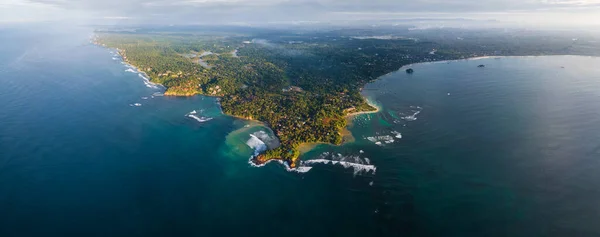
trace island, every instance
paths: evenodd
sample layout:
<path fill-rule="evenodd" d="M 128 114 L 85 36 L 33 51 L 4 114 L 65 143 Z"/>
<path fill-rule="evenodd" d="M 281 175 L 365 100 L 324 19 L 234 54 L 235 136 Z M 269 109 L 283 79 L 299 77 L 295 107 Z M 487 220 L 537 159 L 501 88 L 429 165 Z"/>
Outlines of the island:
<path fill-rule="evenodd" d="M 260 121 L 272 129 L 280 141 L 280 146 L 253 157 L 253 162 L 260 165 L 273 160 L 280 160 L 292 168 L 296 167 L 301 153 L 299 148 L 303 145 L 321 143 L 341 145 L 348 115 L 377 111 L 375 107 L 369 104 L 361 94 L 361 89 L 369 82 L 409 64 L 446 60 L 454 60 L 498 54 L 507 55 L 526 55 L 534 53 L 518 51 L 520 41 L 515 44 L 514 50 L 505 50 L 511 45 L 503 42 L 496 47 L 492 44 L 476 46 L 468 42 L 447 43 L 430 40 L 424 36 L 383 38 L 375 37 L 354 37 L 357 31 L 347 32 L 339 30 L 306 32 L 276 31 L 253 29 L 193 29 L 162 28 L 131 31 L 118 31 L 104 30 L 96 32 L 95 44 L 116 49 L 125 61 L 148 75 L 152 82 L 163 85 L 166 89 L 164 96 L 187 96 L 202 95 L 219 97 L 223 113 L 243 119 Z M 553 53 L 550 48 L 535 49 L 534 54 Z M 432 48 L 436 49 L 435 54 L 429 53 Z M 413 69 L 407 69 L 406 73 L 412 73 Z"/>

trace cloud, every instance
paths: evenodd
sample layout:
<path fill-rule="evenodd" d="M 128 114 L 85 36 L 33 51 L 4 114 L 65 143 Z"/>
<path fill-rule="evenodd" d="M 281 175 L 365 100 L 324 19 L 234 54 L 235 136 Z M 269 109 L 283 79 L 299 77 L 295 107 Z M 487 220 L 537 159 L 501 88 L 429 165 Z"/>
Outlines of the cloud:
<path fill-rule="evenodd" d="M 183 22 L 194 23 L 251 22 L 282 21 L 319 21 L 351 19 L 354 15 L 401 14 L 430 13 L 441 14 L 465 14 L 490 12 L 549 11 L 568 11 L 578 9 L 600 9 L 600 0 L 443 0 L 277 0 L 6 0 L 6 1 L 45 5 L 69 11 L 85 12 L 87 16 L 99 19 L 106 19 L 110 17 L 119 16 L 123 20 L 130 20 L 134 19 L 150 23 L 179 23 Z"/>
<path fill-rule="evenodd" d="M 46 4 L 33 1 L 15 0 L 2 0 L 0 3 L 0 23 L 5 22 L 34 22 L 40 19 L 48 20 L 52 20 L 59 19 L 64 11 L 63 9 L 57 8 Z"/>

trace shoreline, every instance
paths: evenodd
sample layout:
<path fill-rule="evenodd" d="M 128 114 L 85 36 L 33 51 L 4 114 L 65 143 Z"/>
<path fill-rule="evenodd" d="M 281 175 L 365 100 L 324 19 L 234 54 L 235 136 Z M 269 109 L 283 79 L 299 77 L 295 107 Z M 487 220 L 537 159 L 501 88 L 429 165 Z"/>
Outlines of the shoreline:
<path fill-rule="evenodd" d="M 468 61 L 472 61 L 488 59 L 492 59 L 515 58 L 526 58 L 547 57 L 562 56 L 585 57 L 600 57 L 600 56 L 581 55 L 567 54 L 560 54 L 552 55 L 508 55 L 486 56 L 482 56 L 472 57 L 460 59 L 452 59 L 436 61 L 420 62 L 408 64 L 401 67 L 397 70 L 386 74 L 371 81 L 375 81 L 384 76 L 390 74 L 395 73 L 399 71 L 408 67 L 424 64 L 436 64 L 452 62 Z"/>
<path fill-rule="evenodd" d="M 352 120 L 357 116 L 367 114 L 375 114 L 381 112 L 382 110 L 381 106 L 376 105 L 376 104 L 371 102 L 368 98 L 363 95 L 363 97 L 369 105 L 377 109 L 373 111 L 364 111 L 351 113 L 344 116 L 348 124 L 340 131 L 339 131 L 342 136 L 342 143 L 338 145 L 324 142 L 314 142 L 300 143 L 297 149 L 298 149 L 301 155 L 309 152 L 313 150 L 320 145 L 341 146 L 352 143 L 355 139 L 352 133 L 349 128 L 353 125 Z"/>
<path fill-rule="evenodd" d="M 342 143 L 339 145 L 323 142 L 319 142 L 299 143 L 297 148 L 301 155 L 311 151 L 320 145 L 327 145 L 340 146 L 354 142 L 356 141 L 349 128 L 353 126 L 352 122 L 355 117 L 365 114 L 376 114 L 382 111 L 382 107 L 373 103 L 362 93 L 363 89 L 361 88 L 361 93 L 367 104 L 376 109 L 372 111 L 363 111 L 351 113 L 344 115 L 344 118 L 347 122 L 346 126 L 338 131 L 342 137 Z M 159 83 L 155 83 L 151 81 L 152 79 L 148 74 L 128 61 L 125 54 L 118 48 L 113 48 L 94 42 L 93 44 L 110 50 L 114 50 L 120 57 L 120 61 L 127 66 L 136 70 L 140 75 L 144 81 L 144 84 L 159 87 L 165 91 L 162 93 L 166 96 L 185 97 L 197 96 L 198 95 L 210 97 L 215 97 L 219 98 L 219 96 L 212 96 L 199 93 L 180 95 L 167 93 L 169 88 Z M 479 60 L 495 58 L 524 57 L 561 56 L 559 55 L 523 55 L 519 56 L 480 56 L 445 60 L 421 62 L 417 62 L 400 66 L 399 68 L 378 77 L 364 84 L 363 87 L 369 83 L 382 79 L 383 77 L 393 73 L 397 73 L 404 69 L 421 64 L 436 64 L 453 62 Z M 249 122 L 251 127 L 259 125 L 259 126 L 263 126 L 273 131 L 273 129 L 264 122 L 251 118 L 222 113 L 223 112 L 221 107 L 221 114 Z M 273 159 L 265 162 L 261 162 L 255 159 L 251 158 L 251 162 L 259 166 L 263 165 L 273 160 L 276 160 L 287 164 L 287 161 L 280 159 Z M 562 55 L 565 56 L 581 56 L 579 55 Z M 293 169 L 295 164 L 289 164 Z M 273 134 L 279 139 L 276 133 Z M 239 130 L 246 130 L 243 128 Z"/>
<path fill-rule="evenodd" d="M 383 109 L 378 105 L 377 105 L 369 100 L 366 96 L 362 95 L 363 98 L 365 99 L 366 103 L 376 109 L 373 111 L 362 111 L 358 112 L 350 113 L 344 116 L 346 118 L 352 118 L 359 115 L 366 114 L 372 114 L 380 112 Z M 377 78 L 376 80 L 378 80 Z M 362 93 L 362 90 L 361 91 Z"/>
<path fill-rule="evenodd" d="M 317 147 L 317 146 L 322 145 L 333 145 L 333 144 L 322 142 L 312 142 L 308 143 L 301 143 L 297 148 L 301 155 L 306 153 L 309 152 Z"/>
<path fill-rule="evenodd" d="M 301 155 L 305 154 L 313 150 L 320 145 L 339 146 L 351 143 L 355 141 L 355 139 L 352 133 L 349 129 L 352 125 L 352 122 L 354 118 L 360 115 L 369 114 L 374 114 L 378 113 L 382 111 L 382 107 L 376 104 L 369 100 L 366 96 L 362 94 L 362 88 L 361 93 L 367 104 L 368 104 L 376 109 L 373 111 L 362 111 L 358 112 L 350 113 L 344 116 L 347 122 L 347 124 L 340 132 L 343 137 L 343 142 L 339 145 L 323 142 L 316 142 L 300 143 L 297 149 L 298 149 Z M 475 57 L 462 59 L 444 60 L 438 61 L 424 62 L 409 64 L 405 65 L 394 71 L 386 74 L 366 83 L 365 85 L 381 79 L 381 78 L 390 74 L 399 72 L 403 69 L 417 65 L 424 64 L 431 64 L 462 61 L 466 61 L 488 59 L 492 58 L 513 57 L 538 57 L 536 56 L 481 56 Z"/>
<path fill-rule="evenodd" d="M 121 63 L 125 65 L 127 67 L 134 69 L 143 80 L 146 86 L 151 85 L 151 86 L 156 88 L 157 89 L 162 89 L 163 91 L 163 95 L 169 96 L 171 95 L 166 95 L 167 90 L 168 88 L 160 83 L 152 82 L 152 77 L 149 76 L 146 72 L 142 70 L 138 67 L 132 64 L 126 59 L 126 55 L 118 48 L 112 48 L 101 44 L 95 41 L 92 44 L 109 50 L 109 52 L 114 51 L 120 58 Z"/>

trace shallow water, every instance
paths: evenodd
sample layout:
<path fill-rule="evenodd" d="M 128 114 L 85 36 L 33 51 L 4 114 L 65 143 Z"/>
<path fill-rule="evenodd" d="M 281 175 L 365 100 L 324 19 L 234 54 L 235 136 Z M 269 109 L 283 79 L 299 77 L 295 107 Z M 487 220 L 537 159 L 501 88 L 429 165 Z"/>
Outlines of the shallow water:
<path fill-rule="evenodd" d="M 0 236 L 256 236 L 260 235 L 319 236 L 596 236 L 600 230 L 595 223 L 600 217 L 599 158 L 600 114 L 600 73 L 597 58 L 571 57 L 506 58 L 414 65 L 415 74 L 393 73 L 365 87 L 365 95 L 382 107 L 381 113 L 357 116 L 351 129 L 357 141 L 340 147 L 322 145 L 303 156 L 303 160 L 325 159 L 372 166 L 377 169 L 357 171 L 353 165 L 312 164 L 311 172 L 300 174 L 286 171 L 276 162 L 261 168 L 252 168 L 247 161 L 254 151 L 246 146 L 251 134 L 262 131 L 272 135 L 271 131 L 221 114 L 215 99 L 208 97 L 176 98 L 159 96 L 162 89 L 147 87 L 138 75 L 129 71 L 109 50 L 88 44 L 89 28 L 62 32 L 2 31 L 0 51 L 0 201 Z M 186 115 L 192 113 L 212 120 L 200 122 Z"/>

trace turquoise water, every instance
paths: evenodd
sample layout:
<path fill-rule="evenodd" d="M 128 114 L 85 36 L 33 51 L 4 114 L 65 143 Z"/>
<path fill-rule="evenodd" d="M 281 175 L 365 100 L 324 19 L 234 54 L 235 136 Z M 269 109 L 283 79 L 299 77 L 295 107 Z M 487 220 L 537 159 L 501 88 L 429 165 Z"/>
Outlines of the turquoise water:
<path fill-rule="evenodd" d="M 247 145 L 250 135 L 262 131 L 272 138 L 269 129 L 220 114 L 216 99 L 208 97 L 177 98 L 160 96 L 161 88 L 148 87 L 137 73 L 130 72 L 109 50 L 88 44 L 89 29 L 44 31 L 4 30 L 0 34 L 0 162 L 0 236 L 256 236 L 260 235 L 313 236 L 592 236 L 600 234 L 596 222 L 600 217 L 600 163 L 600 102 L 600 59 L 570 56 L 490 59 L 414 65 L 415 74 L 392 73 L 365 87 L 364 95 L 383 109 L 380 113 L 357 116 L 351 129 L 357 142 L 338 147 L 322 145 L 301 157 L 312 169 L 306 173 L 289 172 L 276 163 L 259 168 L 250 167 L 247 159 L 255 152 Z M 349 166 L 309 163 L 318 159 L 342 161 Z M 356 169 L 370 165 L 376 167 L 376 172 Z M 202 122 L 189 117 L 192 110 Z"/>

